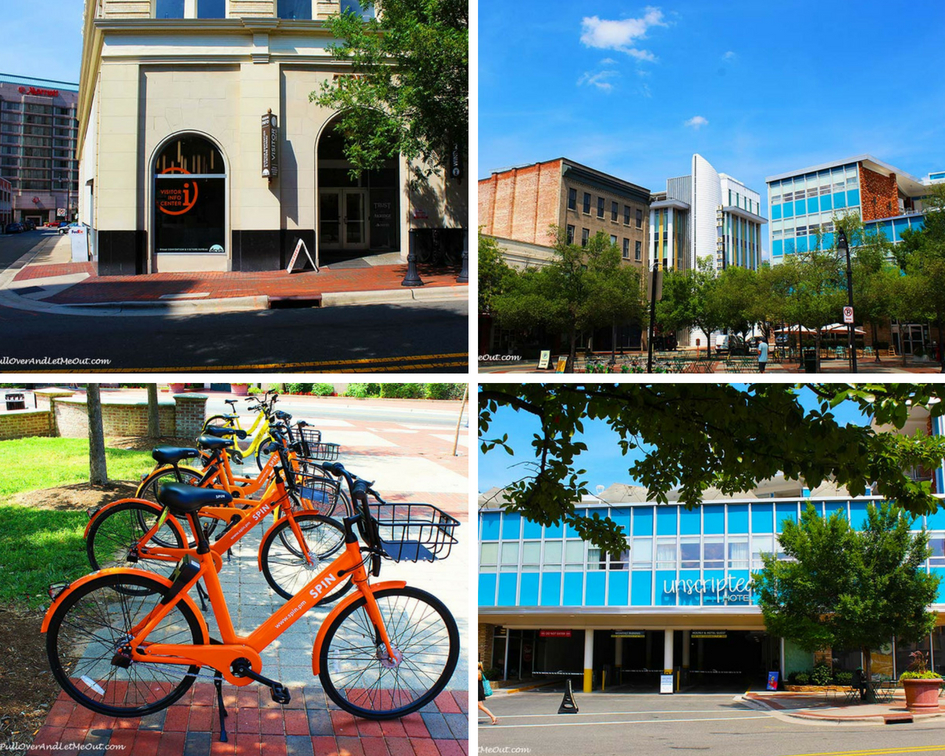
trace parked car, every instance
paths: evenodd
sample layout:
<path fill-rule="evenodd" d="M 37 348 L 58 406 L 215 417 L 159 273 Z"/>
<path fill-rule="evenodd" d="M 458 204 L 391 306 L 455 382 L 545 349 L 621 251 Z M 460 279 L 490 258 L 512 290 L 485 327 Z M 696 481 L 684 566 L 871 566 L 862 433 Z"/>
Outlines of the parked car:
<path fill-rule="evenodd" d="M 79 226 L 78 222 L 67 223 L 69 224 L 64 223 L 59 227 L 58 232 L 60 235 L 64 235 L 70 233 L 70 228 Z"/>
<path fill-rule="evenodd" d="M 748 345 L 744 339 L 736 335 L 729 335 L 723 334 L 716 337 L 716 341 L 715 348 L 716 354 L 742 355 L 746 355 L 750 352 Z"/>
<path fill-rule="evenodd" d="M 22 223 L 14 222 L 7 225 L 5 229 L 5 233 L 10 234 L 14 234 L 24 232 L 25 228 Z"/>

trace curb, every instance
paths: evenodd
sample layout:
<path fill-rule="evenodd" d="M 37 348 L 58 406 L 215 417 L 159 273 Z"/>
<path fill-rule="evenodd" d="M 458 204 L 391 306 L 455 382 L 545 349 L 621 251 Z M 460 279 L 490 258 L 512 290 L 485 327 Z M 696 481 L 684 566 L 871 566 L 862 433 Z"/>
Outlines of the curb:
<path fill-rule="evenodd" d="M 455 299 L 465 299 L 468 294 L 468 285 L 462 285 L 435 287 L 426 289 L 378 290 L 338 292 L 328 292 L 322 294 L 322 307 L 335 306 L 345 306 L 363 304 L 394 304 L 413 301 L 447 301 Z"/>
<path fill-rule="evenodd" d="M 939 718 L 945 715 L 945 708 L 938 713 L 919 714 L 896 712 L 868 714 L 864 715 L 840 715 L 833 713 L 820 714 L 809 710 L 799 709 L 792 710 L 775 708 L 762 699 L 750 698 L 743 696 L 736 696 L 734 700 L 756 710 L 767 712 L 778 717 L 788 717 L 809 722 L 843 724 L 867 723 L 878 724 L 885 724 L 903 720 L 906 715 L 912 721 L 918 721 Z"/>

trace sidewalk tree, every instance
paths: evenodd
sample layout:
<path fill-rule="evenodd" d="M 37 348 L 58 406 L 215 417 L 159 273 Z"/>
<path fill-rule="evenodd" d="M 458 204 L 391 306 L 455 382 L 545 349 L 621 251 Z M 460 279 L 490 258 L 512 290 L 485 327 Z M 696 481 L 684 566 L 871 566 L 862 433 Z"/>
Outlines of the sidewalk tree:
<path fill-rule="evenodd" d="M 663 331 L 672 332 L 685 328 L 697 329 L 702 332 L 707 348 L 707 354 L 711 354 L 711 334 L 722 326 L 714 295 L 717 279 L 712 263 L 712 258 L 707 256 L 699 259 L 695 270 L 677 271 L 668 271 L 664 278 L 662 299 L 657 305 L 657 319 Z"/>
<path fill-rule="evenodd" d="M 377 17 L 366 20 L 351 9 L 324 22 L 338 43 L 328 47 L 335 60 L 350 66 L 350 74 L 328 78 L 309 98 L 319 106 L 341 112 L 337 123 L 345 138 L 345 154 L 355 174 L 382 167 L 385 160 L 401 155 L 408 160 L 423 162 L 413 169 L 418 180 L 449 167 L 454 151 L 459 152 L 460 165 L 466 165 L 468 152 L 468 3 L 464 0 L 386 0 L 377 6 Z"/>
<path fill-rule="evenodd" d="M 495 238 L 480 234 L 478 245 L 478 313 L 488 313 L 492 311 L 492 302 L 494 298 L 509 290 L 515 283 L 515 271 L 505 262 L 502 251 Z"/>
<path fill-rule="evenodd" d="M 148 409 L 148 438 L 155 439 L 160 437 L 160 429 L 159 408 L 157 384 L 147 383 Z"/>
<path fill-rule="evenodd" d="M 909 528 L 915 519 L 893 504 L 869 505 L 864 529 L 853 530 L 844 509 L 823 517 L 810 502 L 798 522 L 784 519 L 779 540 L 784 555 L 762 554 L 764 570 L 753 575 L 755 591 L 768 633 L 793 641 L 808 652 L 837 648 L 857 648 L 863 652 L 866 679 L 871 679 L 871 650 L 888 644 L 894 635 L 900 643 L 911 643 L 929 634 L 935 625 L 936 614 L 928 609 L 936 599 L 940 577 L 927 572 L 924 564 L 930 553 L 926 529 L 914 534 Z"/>
<path fill-rule="evenodd" d="M 936 510 L 938 503 L 924 482 L 913 480 L 907 472 L 916 467 L 936 468 L 945 454 L 945 437 L 908 437 L 878 426 L 904 427 L 911 407 L 925 407 L 934 418 L 945 413 L 945 388 L 939 384 L 817 384 L 810 386 L 818 400 L 815 409 L 805 410 L 799 400 L 799 386 L 763 383 L 740 390 L 732 385 L 703 383 L 619 384 L 482 384 L 479 399 L 479 435 L 483 454 L 500 447 L 514 455 L 507 437 L 489 436 L 496 412 L 503 408 L 537 420 L 539 426 L 530 445 L 530 474 L 506 487 L 507 508 L 545 526 L 564 521 L 602 549 L 616 553 L 626 547 L 621 528 L 609 520 L 579 516 L 574 506 L 589 492 L 579 458 L 586 447 L 582 439 L 585 418 L 604 421 L 618 436 L 623 455 L 635 449 L 643 456 L 629 467 L 628 475 L 647 487 L 650 499 L 665 504 L 670 490 L 679 489 L 679 501 L 690 509 L 700 505 L 703 491 L 713 485 L 726 495 L 744 492 L 781 473 L 789 480 L 804 480 L 812 490 L 828 479 L 857 492 L 875 483 L 880 495 L 897 502 L 916 516 Z M 863 426 L 838 422 L 831 410 L 844 400 L 851 400 L 874 425 Z"/>
<path fill-rule="evenodd" d="M 737 334 L 746 334 L 757 321 L 754 311 L 754 304 L 758 297 L 757 285 L 758 279 L 757 273 L 750 269 L 738 266 L 731 266 L 719 272 L 714 285 L 710 290 L 708 307 L 714 312 L 720 328 L 729 330 Z"/>
<path fill-rule="evenodd" d="M 845 282 L 841 282 L 838 260 L 832 252 L 818 249 L 810 252 L 795 253 L 787 258 L 780 266 L 786 266 L 783 272 L 791 288 L 787 301 L 787 317 L 789 323 L 801 325 L 815 332 L 815 344 L 819 363 L 823 327 L 839 320 L 847 298 Z"/>
<path fill-rule="evenodd" d="M 100 384 L 90 383 L 87 386 L 87 402 L 90 472 L 90 484 L 100 486 L 108 483 L 100 391 Z"/>

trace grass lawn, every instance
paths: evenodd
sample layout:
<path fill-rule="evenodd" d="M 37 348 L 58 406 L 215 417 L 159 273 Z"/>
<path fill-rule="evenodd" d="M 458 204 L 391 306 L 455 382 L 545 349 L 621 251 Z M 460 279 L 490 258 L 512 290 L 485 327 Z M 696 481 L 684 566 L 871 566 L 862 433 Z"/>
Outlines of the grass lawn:
<path fill-rule="evenodd" d="M 89 481 L 88 441 L 84 439 L 48 438 L 31 438 L 0 442 L 0 458 L 4 463 L 0 476 L 0 602 L 17 604 L 34 608 L 46 605 L 50 602 L 46 589 L 51 583 L 73 580 L 91 571 L 85 552 L 84 530 L 88 517 L 84 511 L 59 511 L 10 503 L 14 494 Z M 136 480 L 153 466 L 149 452 L 106 449 L 108 476 L 114 480 Z"/>

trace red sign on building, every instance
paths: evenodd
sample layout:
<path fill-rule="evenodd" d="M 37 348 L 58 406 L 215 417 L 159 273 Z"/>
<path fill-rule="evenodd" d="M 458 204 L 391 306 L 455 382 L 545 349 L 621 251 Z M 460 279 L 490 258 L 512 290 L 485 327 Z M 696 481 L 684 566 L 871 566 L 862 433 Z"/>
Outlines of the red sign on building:
<path fill-rule="evenodd" d="M 572 630 L 539 630 L 539 637 L 546 638 L 570 638 Z"/>
<path fill-rule="evenodd" d="M 37 96 L 56 97 L 60 94 L 59 90 L 39 88 L 20 86 L 18 89 L 19 93 Z"/>

